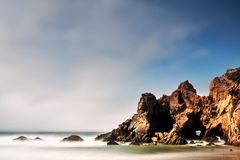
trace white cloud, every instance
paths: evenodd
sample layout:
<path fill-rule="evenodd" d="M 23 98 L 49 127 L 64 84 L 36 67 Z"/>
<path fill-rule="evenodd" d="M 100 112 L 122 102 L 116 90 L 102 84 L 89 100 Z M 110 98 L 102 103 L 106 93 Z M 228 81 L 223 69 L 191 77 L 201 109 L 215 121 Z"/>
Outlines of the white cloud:
<path fill-rule="evenodd" d="M 177 50 L 176 43 L 183 40 L 191 33 L 199 29 L 199 26 L 195 26 L 190 23 L 175 21 L 178 17 L 167 13 L 163 10 L 153 9 L 148 6 L 127 1 L 114 1 L 110 0 L 94 1 L 29 1 L 1 4 L 0 9 L 0 84 L 0 129 L 5 130 L 108 130 L 127 118 L 135 112 L 138 99 L 143 90 L 154 86 L 140 87 L 145 70 L 141 67 L 154 58 L 163 58 L 167 57 Z"/>

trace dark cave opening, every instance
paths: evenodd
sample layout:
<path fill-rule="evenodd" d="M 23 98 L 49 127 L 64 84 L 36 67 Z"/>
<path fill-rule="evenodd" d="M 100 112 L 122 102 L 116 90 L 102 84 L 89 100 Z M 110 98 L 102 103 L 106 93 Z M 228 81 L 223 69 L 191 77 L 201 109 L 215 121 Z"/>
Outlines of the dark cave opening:
<path fill-rule="evenodd" d="M 164 110 L 159 111 L 161 112 L 155 112 L 155 114 L 150 117 L 152 118 L 149 118 L 150 122 L 150 131 L 151 133 L 160 132 L 168 132 L 172 130 L 173 126 L 173 125 L 175 122 L 173 118 L 172 118 L 170 114 L 170 110 L 168 109 Z"/>
<path fill-rule="evenodd" d="M 189 118 L 187 122 L 186 122 L 182 128 L 181 133 L 182 136 L 187 139 L 201 139 L 203 136 L 205 132 L 205 128 L 202 123 L 200 119 L 200 115 L 198 114 L 192 114 L 188 115 L 188 117 Z M 200 135 L 198 135 L 197 136 L 196 131 L 201 131 Z"/>
<path fill-rule="evenodd" d="M 210 130 L 206 135 L 206 137 L 211 137 L 216 138 L 216 136 L 218 136 L 222 138 L 224 138 L 224 133 L 222 129 L 222 124 L 221 123 L 219 124 L 215 127 L 211 129 Z"/>
<path fill-rule="evenodd" d="M 184 100 L 181 93 L 180 95 L 179 93 L 178 98 L 178 102 L 179 104 L 183 104 L 184 102 Z"/>
<path fill-rule="evenodd" d="M 156 124 L 158 124 L 157 127 L 159 131 L 164 132 L 170 132 L 168 131 L 172 130 L 174 122 L 174 121 L 171 116 L 170 113 L 168 114 L 164 114 L 160 115 L 161 119 L 160 121 L 159 119 L 159 123 Z"/>

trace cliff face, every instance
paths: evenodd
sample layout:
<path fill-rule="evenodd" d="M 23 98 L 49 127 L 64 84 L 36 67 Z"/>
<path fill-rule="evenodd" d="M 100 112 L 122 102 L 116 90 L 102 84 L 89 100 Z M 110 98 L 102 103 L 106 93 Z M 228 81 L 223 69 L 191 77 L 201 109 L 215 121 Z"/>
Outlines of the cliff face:
<path fill-rule="evenodd" d="M 119 127 L 105 134 L 100 135 L 95 139 L 107 141 L 114 140 L 124 142 L 130 142 L 133 144 L 157 142 L 167 144 L 185 144 L 187 143 L 186 139 L 203 139 L 214 138 L 217 136 L 224 138 L 228 144 L 240 144 L 240 67 L 238 68 L 229 70 L 223 75 L 212 80 L 209 88 L 210 92 L 209 96 L 199 96 L 193 86 L 187 81 L 182 82 L 177 89 L 170 96 L 164 95 L 158 99 L 151 93 L 143 93 L 138 103 L 137 112 L 132 118 L 127 120 L 118 126 Z M 201 131 L 200 136 L 196 135 L 197 130 Z"/>
<path fill-rule="evenodd" d="M 206 127 L 206 131 L 205 136 L 212 136 L 216 131 L 220 134 L 226 139 L 229 144 L 236 144 L 240 142 L 240 68 L 235 68 L 237 69 L 232 69 L 227 71 L 223 76 L 215 78 L 211 83 L 210 86 L 210 93 L 209 98 L 210 96 L 213 100 L 213 104 L 212 102 L 211 107 L 205 107 L 205 112 L 210 112 L 209 116 L 211 116 L 208 120 L 206 116 L 202 116 L 204 121 L 205 120 L 207 119 L 207 122 L 205 126 Z"/>

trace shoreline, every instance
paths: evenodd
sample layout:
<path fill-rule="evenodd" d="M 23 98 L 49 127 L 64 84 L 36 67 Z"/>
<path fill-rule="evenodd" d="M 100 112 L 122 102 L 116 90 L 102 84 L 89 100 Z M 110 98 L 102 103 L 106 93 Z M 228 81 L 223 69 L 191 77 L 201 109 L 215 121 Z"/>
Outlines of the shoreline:
<path fill-rule="evenodd" d="M 38 136 L 44 139 L 44 141 L 15 141 L 11 140 L 21 134 L 9 135 L 0 135 L 0 151 L 1 149 L 0 159 L 4 159 L 6 157 L 13 157 L 12 159 L 17 159 L 14 157 L 24 157 L 23 159 L 30 160 L 37 159 L 48 160 L 53 158 L 53 157 L 58 159 L 63 160 L 70 157 L 74 160 L 81 159 L 88 157 L 88 160 L 94 160 L 98 159 L 107 160 L 113 159 L 122 160 L 147 160 L 145 159 L 152 160 L 203 160 L 201 159 L 210 160 L 219 160 L 217 159 L 222 158 L 221 160 L 240 160 L 240 147 L 231 146 L 227 145 L 211 146 L 201 146 L 181 145 L 171 145 L 159 144 L 155 145 L 151 144 L 133 145 L 129 145 L 129 143 L 126 143 L 118 145 L 107 145 L 107 142 L 95 141 L 94 139 L 95 135 L 83 134 L 78 134 L 86 141 L 78 142 L 67 142 L 61 143 L 60 140 L 66 135 L 71 135 L 68 133 L 60 134 L 43 134 L 35 133 L 37 134 L 25 135 L 29 138 L 32 138 Z M 27 154 L 27 158 L 25 157 Z"/>

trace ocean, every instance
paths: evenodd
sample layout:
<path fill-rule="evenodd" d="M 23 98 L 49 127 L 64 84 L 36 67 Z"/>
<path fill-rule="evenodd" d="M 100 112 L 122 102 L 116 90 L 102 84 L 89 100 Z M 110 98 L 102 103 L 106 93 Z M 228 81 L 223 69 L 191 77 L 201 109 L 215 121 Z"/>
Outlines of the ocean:
<path fill-rule="evenodd" d="M 94 138 L 100 133 L 94 132 L 37 132 L 29 132 L 25 133 L 15 132 L 2 132 L 0 135 L 0 160 L 240 160 L 240 147 L 226 146 L 223 145 L 211 147 L 204 146 L 190 145 L 179 146 L 169 145 L 150 145 L 134 146 L 126 144 L 115 146 L 107 146 L 105 142 L 98 141 L 94 141 Z M 72 134 L 76 134 L 82 137 L 85 140 L 82 142 L 61 142 L 62 139 Z M 29 138 L 33 139 L 37 136 L 45 140 L 42 141 L 13 141 L 13 139 L 20 136 L 25 136 Z"/>

